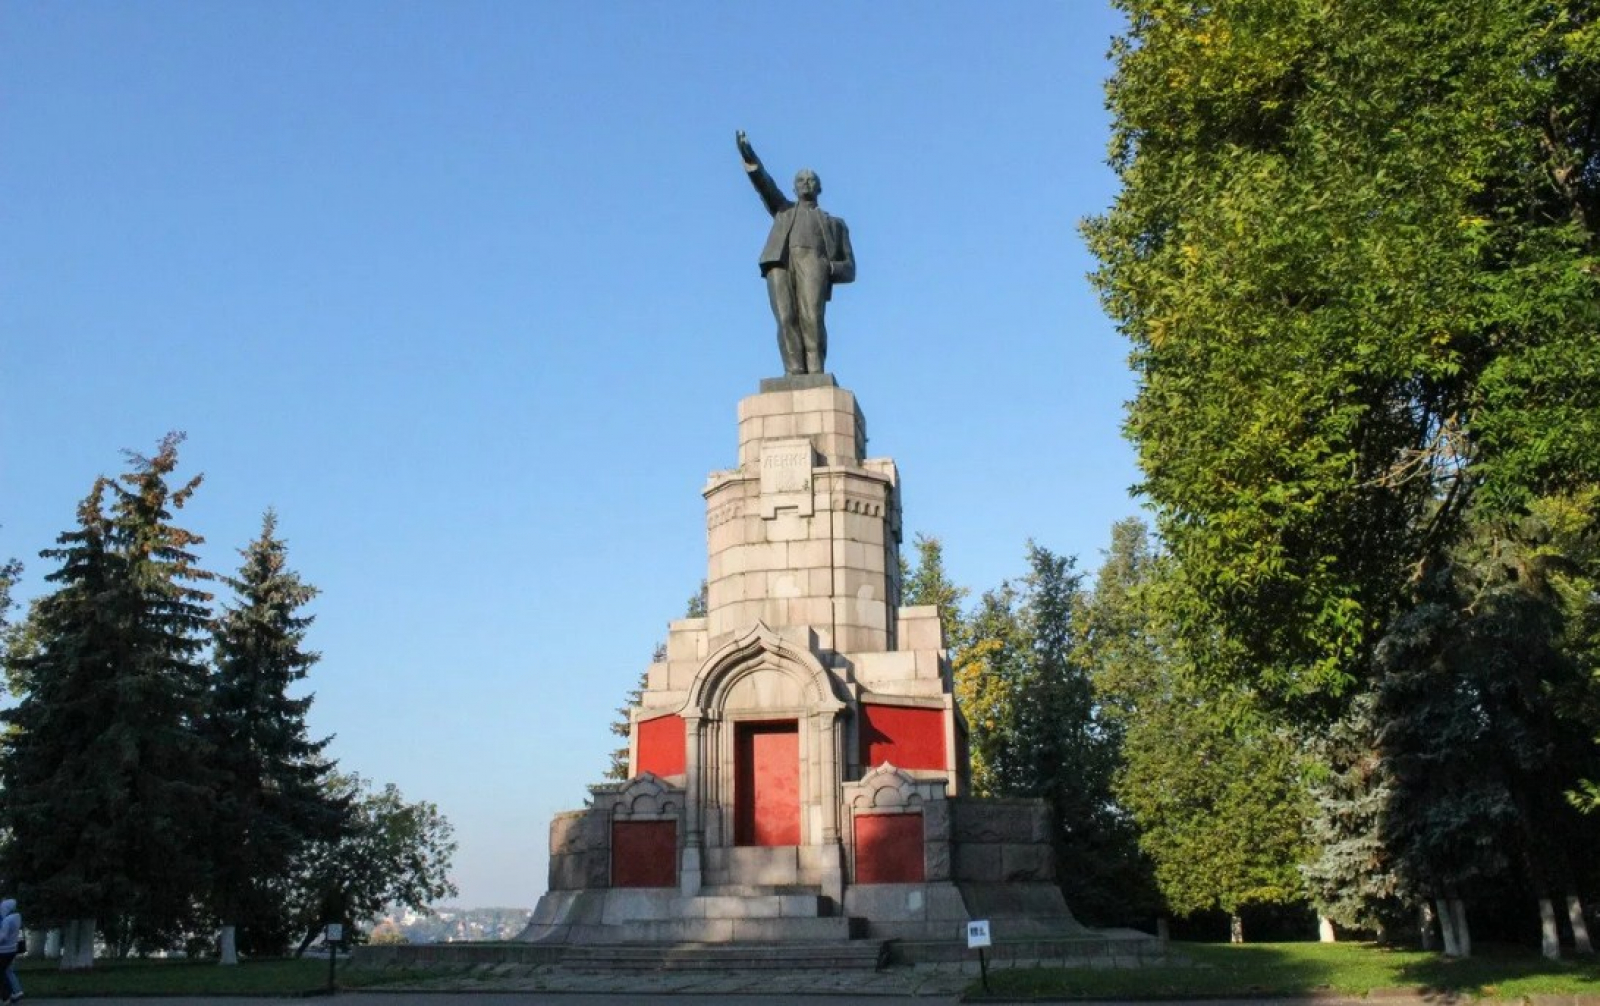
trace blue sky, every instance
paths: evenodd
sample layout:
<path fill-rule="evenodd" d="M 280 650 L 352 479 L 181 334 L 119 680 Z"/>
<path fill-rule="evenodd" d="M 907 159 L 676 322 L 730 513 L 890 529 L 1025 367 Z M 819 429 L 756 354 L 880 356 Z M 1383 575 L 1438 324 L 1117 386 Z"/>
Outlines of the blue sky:
<path fill-rule="evenodd" d="M 1110 205 L 1116 180 L 1105 164 L 1104 57 L 1120 17 L 1094 0 L 845 3 L 263 0 L 111 3 L 11 0 L 0 7 L 0 554 L 27 562 L 24 598 L 40 591 L 49 547 L 97 475 L 122 471 L 122 449 L 150 452 L 167 430 L 187 431 L 182 472 L 206 477 L 181 522 L 206 537 L 205 563 L 227 573 L 271 505 L 301 574 L 317 587 L 313 721 L 345 768 L 437 803 L 457 827 L 461 904 L 530 906 L 543 890 L 550 814 L 579 806 L 614 745 L 607 724 L 704 573 L 704 478 L 735 463 L 735 403 L 781 369 L 756 258 L 769 221 L 740 167 L 732 136 L 742 127 L 781 184 L 806 165 L 824 179 L 823 206 L 849 221 L 860 274 L 831 304 L 829 368 L 868 416 L 871 454 L 899 462 L 907 531 L 940 535 L 954 579 L 980 590 L 1020 573 L 1028 537 L 1096 568 L 1113 521 L 1136 512 L 1133 453 L 1118 431 L 1132 387 L 1125 350 L 1090 289 L 1078 220 Z"/>

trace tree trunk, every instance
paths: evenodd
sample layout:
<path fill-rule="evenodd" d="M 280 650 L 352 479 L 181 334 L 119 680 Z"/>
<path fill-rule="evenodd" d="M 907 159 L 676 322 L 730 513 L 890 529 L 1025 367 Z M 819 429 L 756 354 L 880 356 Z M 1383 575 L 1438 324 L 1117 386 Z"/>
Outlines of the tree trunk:
<path fill-rule="evenodd" d="M 1572 930 L 1576 952 L 1580 954 L 1591 955 L 1595 952 L 1590 938 L 1584 916 L 1582 901 L 1578 895 L 1569 895 L 1566 900 L 1569 922 Z"/>
<path fill-rule="evenodd" d="M 63 947 L 60 966 L 61 970 L 88 970 L 92 968 L 94 959 L 95 922 L 94 918 L 81 918 L 68 921 L 63 929 Z"/>
<path fill-rule="evenodd" d="M 1158 917 L 1156 921 L 1156 935 L 1164 947 L 1168 944 L 1170 939 L 1170 932 L 1169 921 L 1167 917 L 1163 915 Z"/>
<path fill-rule="evenodd" d="M 1472 947 L 1469 927 L 1464 902 L 1461 898 L 1451 898 L 1449 903 L 1454 917 L 1454 926 L 1456 933 L 1459 955 L 1464 958 L 1471 957 Z"/>
<path fill-rule="evenodd" d="M 62 931 L 59 927 L 48 930 L 44 946 L 44 956 L 48 959 L 59 959 L 62 953 Z"/>
<path fill-rule="evenodd" d="M 221 927 L 219 942 L 220 946 L 219 965 L 235 965 L 239 964 L 236 947 L 236 927 L 232 924 L 226 924 Z"/>
<path fill-rule="evenodd" d="M 28 950 L 24 956 L 28 959 L 43 959 L 45 955 L 48 936 L 48 931 L 41 929 L 29 929 L 26 934 Z"/>
<path fill-rule="evenodd" d="M 1230 943 L 1237 944 L 1242 944 L 1244 941 L 1244 935 L 1242 919 L 1238 914 L 1230 914 Z"/>
<path fill-rule="evenodd" d="M 1319 942 L 1326 943 L 1335 943 L 1337 939 L 1335 927 L 1332 919 L 1319 913 L 1318 918 L 1318 924 Z"/>
<path fill-rule="evenodd" d="M 1456 931 L 1456 921 L 1449 901 L 1441 897 L 1438 902 L 1438 917 L 1443 945 L 1443 953 L 1449 957 L 1462 957 Z"/>
<path fill-rule="evenodd" d="M 1541 927 L 1541 953 L 1548 960 L 1559 960 L 1561 955 L 1559 926 L 1552 899 L 1548 897 L 1542 897 L 1538 899 Z"/>
<path fill-rule="evenodd" d="M 1419 905 L 1419 932 L 1421 948 L 1425 951 L 1432 951 L 1436 948 L 1435 929 L 1436 916 L 1432 902 L 1424 898 Z"/>

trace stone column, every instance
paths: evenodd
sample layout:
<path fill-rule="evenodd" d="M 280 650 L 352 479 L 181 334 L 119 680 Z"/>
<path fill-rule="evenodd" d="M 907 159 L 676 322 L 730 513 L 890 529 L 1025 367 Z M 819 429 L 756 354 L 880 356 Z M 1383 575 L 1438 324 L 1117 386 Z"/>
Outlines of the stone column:
<path fill-rule="evenodd" d="M 685 762 L 685 806 L 684 810 L 685 836 L 680 869 L 680 891 L 685 896 L 698 895 L 702 884 L 702 857 L 703 841 L 702 804 L 702 718 L 698 715 L 686 715 L 684 719 L 686 735 Z"/>
<path fill-rule="evenodd" d="M 826 711 L 814 715 L 818 725 L 819 745 L 821 752 L 820 798 L 822 802 L 822 832 L 821 839 L 823 843 L 836 844 L 839 840 L 838 814 L 841 795 L 840 790 L 841 777 L 838 756 L 838 712 Z"/>

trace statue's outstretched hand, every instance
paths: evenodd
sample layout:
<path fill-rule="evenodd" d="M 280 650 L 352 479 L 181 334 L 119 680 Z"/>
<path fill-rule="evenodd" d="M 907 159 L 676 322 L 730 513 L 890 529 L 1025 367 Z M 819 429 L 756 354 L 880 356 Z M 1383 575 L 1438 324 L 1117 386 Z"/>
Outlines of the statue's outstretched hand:
<path fill-rule="evenodd" d="M 761 167 L 761 162 L 750 144 L 744 131 L 740 130 L 736 132 L 736 142 L 742 159 L 747 170 L 754 171 Z"/>

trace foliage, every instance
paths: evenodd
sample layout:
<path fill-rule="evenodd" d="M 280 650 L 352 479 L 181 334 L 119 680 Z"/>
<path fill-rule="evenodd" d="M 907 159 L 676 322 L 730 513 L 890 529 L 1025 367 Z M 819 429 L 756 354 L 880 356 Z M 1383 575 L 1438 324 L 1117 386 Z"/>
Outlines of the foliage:
<path fill-rule="evenodd" d="M 1153 863 L 1156 883 L 1170 908 L 1180 916 L 1217 908 L 1235 916 L 1246 906 L 1293 903 L 1304 896 L 1297 869 L 1308 853 L 1303 829 L 1310 807 L 1298 744 L 1261 711 L 1250 691 L 1199 675 L 1170 619 L 1176 586 L 1169 577 L 1173 565 L 1152 548 L 1143 523 L 1131 519 L 1113 527 L 1113 543 L 1090 606 L 1085 647 L 1105 714 L 1121 733 L 1121 761 L 1112 790 L 1137 823 L 1140 847 Z"/>
<path fill-rule="evenodd" d="M 1023 691 L 1027 681 L 1027 642 L 1020 618 L 1018 590 L 1008 583 L 984 592 L 965 626 L 966 646 L 955 656 L 953 673 L 955 698 L 968 723 L 972 790 L 978 796 L 997 796 L 1009 791 L 1021 768 L 1020 726 Z"/>
<path fill-rule="evenodd" d="M 323 754 L 329 740 L 310 740 L 305 722 L 312 696 L 291 698 L 288 692 L 305 678 L 319 656 L 302 648 L 311 617 L 299 613 L 318 593 L 287 567 L 287 545 L 276 533 L 276 514 L 266 512 L 260 534 L 244 551 L 240 575 L 227 581 L 235 593 L 236 603 L 224 610 L 215 631 L 215 672 L 206 728 L 214 749 L 219 788 L 213 812 L 215 869 L 211 904 L 222 923 L 239 925 L 238 949 L 250 955 L 283 954 L 296 934 L 282 904 L 284 889 L 304 848 L 318 837 L 337 837 L 348 808 L 322 785 L 334 766 Z"/>
<path fill-rule="evenodd" d="M 1472 536 L 1430 568 L 1418 588 L 1412 608 L 1394 622 L 1376 649 L 1378 749 L 1394 782 L 1384 813 L 1384 837 L 1409 884 L 1429 897 L 1463 897 L 1487 880 L 1509 876 L 1537 898 L 1579 890 L 1567 850 L 1594 842 L 1596 822 L 1579 821 L 1563 792 L 1598 763 L 1591 737 L 1600 725 L 1593 682 L 1572 659 L 1562 605 L 1545 568 L 1553 556 L 1548 525 L 1534 517 L 1512 526 L 1495 523 L 1474 524 Z"/>
<path fill-rule="evenodd" d="M 211 577 L 194 564 L 199 537 L 171 523 L 171 511 L 183 507 L 200 483 L 198 476 L 177 488 L 169 486 L 182 436 L 171 434 L 151 459 L 130 454 L 130 470 L 117 481 L 98 479 L 78 510 L 78 528 L 60 535 L 58 547 L 41 553 L 61 566 L 46 578 L 58 588 L 38 603 L 31 623 L 34 651 L 13 664 L 23 690 L 18 705 L 4 716 L 14 730 L 4 741 L 2 808 L 13 832 L 4 852 L 5 869 L 39 922 L 96 917 L 113 947 L 166 947 L 193 928 L 196 899 L 210 868 L 204 830 L 213 784 L 210 750 L 197 729 L 206 698 L 206 668 L 196 659 L 204 644 L 210 595 L 196 585 Z"/>
<path fill-rule="evenodd" d="M 971 619 L 958 629 L 965 643 L 957 658 L 956 691 L 969 723 L 974 788 L 980 795 L 1042 797 L 1052 800 L 1054 832 L 1064 893 L 1075 911 L 1096 922 L 1125 922 L 1140 916 L 1151 900 L 1139 894 L 1141 868 L 1129 819 L 1116 807 L 1110 788 L 1121 734 L 1095 700 L 1081 649 L 1083 599 L 1074 560 L 1030 542 L 1027 549 L 1029 572 L 1016 587 L 1008 583 L 985 593 Z M 919 540 L 922 573 L 938 569 L 937 541 Z M 951 596 L 941 574 L 925 576 L 929 584 Z"/>
<path fill-rule="evenodd" d="M 1342 696 L 1371 671 L 1370 655 L 1419 562 L 1459 539 L 1471 510 L 1515 517 L 1542 495 L 1595 485 L 1600 478 L 1600 270 L 1595 238 L 1600 180 L 1600 39 L 1594 3 L 1491 0 L 1470 6 L 1300 0 L 1119 0 L 1131 27 L 1115 44 L 1108 103 L 1115 118 L 1111 157 L 1123 188 L 1110 212 L 1085 224 L 1106 308 L 1131 342 L 1140 388 L 1127 422 L 1181 584 L 1176 615 L 1205 673 L 1258 684 L 1264 695 L 1312 718 L 1338 713 Z"/>
<path fill-rule="evenodd" d="M 10 595 L 22 571 L 22 564 L 14 559 L 0 563 L 0 645 L 2 645 L 10 625 L 9 620 L 10 613 L 14 605 Z M 0 648 L 0 657 L 3 657 L 5 651 Z"/>
<path fill-rule="evenodd" d="M 393 783 L 376 792 L 360 776 L 332 773 L 325 778 L 325 801 L 351 808 L 345 826 L 336 837 L 313 840 L 301 858 L 297 874 L 285 897 L 299 932 L 305 933 L 299 948 L 302 953 L 326 922 L 341 922 L 351 929 L 378 917 L 391 904 L 425 912 L 431 904 L 459 893 L 448 874 L 456 845 L 453 828 L 434 804 L 424 801 L 408 803 Z"/>
<path fill-rule="evenodd" d="M 1311 784 L 1316 809 L 1308 822 L 1308 837 L 1316 853 L 1302 870 L 1309 893 L 1323 915 L 1348 929 L 1376 934 L 1383 941 L 1415 918 L 1416 892 L 1406 886 L 1382 831 L 1385 812 L 1395 798 L 1392 772 L 1378 751 L 1373 693 L 1358 695 L 1346 716 L 1330 727 L 1313 745 L 1321 770 Z"/>
<path fill-rule="evenodd" d="M 963 644 L 964 626 L 962 605 L 969 593 L 968 588 L 955 585 L 946 574 L 943 558 L 943 545 L 939 538 L 918 533 L 913 544 L 917 559 L 916 566 L 902 569 L 902 604 L 908 606 L 933 606 L 937 608 L 946 648 L 958 653 Z"/>
<path fill-rule="evenodd" d="M 0 563 L 0 669 L 3 673 L 7 688 L 13 691 L 18 690 L 12 669 L 12 655 L 21 653 L 28 648 L 22 637 L 28 621 L 19 624 L 12 621 L 12 612 L 15 606 L 11 596 L 24 567 L 19 561 L 13 559 Z"/>

